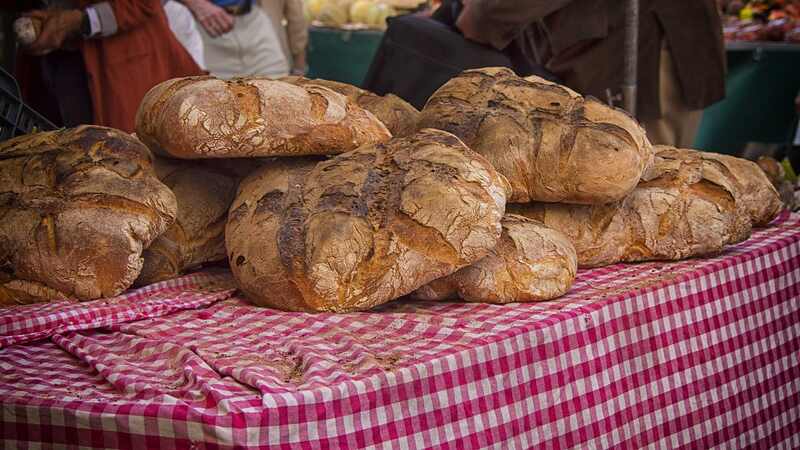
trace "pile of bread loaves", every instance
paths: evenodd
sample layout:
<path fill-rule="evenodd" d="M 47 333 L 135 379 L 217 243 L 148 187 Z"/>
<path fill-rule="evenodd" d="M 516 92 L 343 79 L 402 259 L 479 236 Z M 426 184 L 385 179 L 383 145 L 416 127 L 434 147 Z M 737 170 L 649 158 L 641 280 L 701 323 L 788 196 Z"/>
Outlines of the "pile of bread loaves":
<path fill-rule="evenodd" d="M 477 302 L 506 303 L 552 299 L 569 291 L 578 266 L 593 267 L 626 261 L 669 260 L 712 254 L 748 237 L 752 227 L 768 224 L 782 207 L 777 192 L 756 164 L 732 157 L 650 145 L 641 126 L 623 112 L 536 77 L 520 78 L 508 69 L 490 68 L 464 72 L 437 90 L 421 113 L 395 96 L 378 96 L 341 83 L 292 77 L 281 80 L 248 78 L 225 81 L 209 77 L 174 79 L 154 87 L 143 100 L 136 121 L 136 137 L 110 128 L 87 126 L 23 136 L 0 144 L 0 306 L 69 297 L 85 300 L 117 295 L 129 287 L 169 279 L 203 265 L 227 260 L 241 291 L 254 303 L 285 310 L 343 312 L 363 310 L 406 296 L 426 300 L 460 299 Z"/>

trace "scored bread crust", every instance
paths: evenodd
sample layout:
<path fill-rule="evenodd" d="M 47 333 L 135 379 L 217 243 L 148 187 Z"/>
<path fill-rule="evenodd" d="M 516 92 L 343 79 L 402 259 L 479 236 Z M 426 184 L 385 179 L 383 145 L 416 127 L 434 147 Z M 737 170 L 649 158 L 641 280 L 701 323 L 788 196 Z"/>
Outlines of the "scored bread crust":
<path fill-rule="evenodd" d="M 176 221 L 143 252 L 144 263 L 143 268 L 136 282 L 138 286 L 174 278 L 199 265 L 226 259 L 224 232 L 228 210 L 235 196 L 238 183 L 238 178 L 222 171 L 213 169 L 205 165 L 189 161 L 169 160 L 157 157 L 155 161 L 156 172 L 160 180 L 174 192 L 178 206 Z"/>
<path fill-rule="evenodd" d="M 737 200 L 746 212 L 755 227 L 762 227 L 767 225 L 779 214 L 783 206 L 780 195 L 765 173 L 755 162 L 729 155 L 685 149 L 678 149 L 666 146 L 655 146 L 656 155 L 662 159 L 669 157 L 676 158 L 701 158 L 706 161 L 718 163 L 721 171 L 725 173 L 733 183 L 736 190 Z"/>
<path fill-rule="evenodd" d="M 253 303 L 287 310 L 344 312 L 368 309 L 407 294 L 432 280 L 449 274 L 483 257 L 495 246 L 501 230 L 500 222 L 505 208 L 506 183 L 485 159 L 471 151 L 456 137 L 438 130 L 424 130 L 409 137 L 393 139 L 387 143 L 363 147 L 320 163 L 292 159 L 265 166 L 242 182 L 231 209 L 226 230 L 226 242 L 231 266 L 240 288 Z"/>
<path fill-rule="evenodd" d="M 381 96 L 349 84 L 323 79 L 310 79 L 300 76 L 288 76 L 280 80 L 299 85 L 314 84 L 321 85 L 345 96 L 376 116 L 388 129 L 394 137 L 402 137 L 415 133 L 420 112 L 409 103 L 393 94 L 388 94 Z"/>
<path fill-rule="evenodd" d="M 534 76 L 521 78 L 508 68 L 485 68 L 465 71 L 449 81 L 433 94 L 422 111 L 418 126 L 445 130 L 459 137 L 473 150 L 487 158 L 511 183 L 513 191 L 510 202 L 544 201 L 583 204 L 603 204 L 621 200 L 634 189 L 644 171 L 652 161 L 652 148 L 642 127 L 624 111 L 612 108 L 592 98 L 585 98 L 570 89 Z"/>
<path fill-rule="evenodd" d="M 724 165 L 698 152 L 675 149 L 662 149 L 657 155 L 653 165 L 637 188 L 624 201 L 613 204 L 591 206 L 537 203 L 509 205 L 508 210 L 542 222 L 547 226 L 560 231 L 569 237 L 576 249 L 580 267 L 597 267 L 616 263 L 652 260 L 675 260 L 718 253 L 727 245 L 743 241 L 749 237 L 753 223 L 741 196 L 741 187 Z"/>
<path fill-rule="evenodd" d="M 569 290 L 575 278 L 577 269 L 577 259 L 574 247 L 564 234 L 546 227 L 539 222 L 515 214 L 506 214 L 502 221 L 503 232 L 496 247 L 486 256 L 475 263 L 445 277 L 435 280 L 412 293 L 412 297 L 421 300 L 444 300 L 460 298 L 464 301 L 501 304 L 547 300 L 561 296 Z"/>
<path fill-rule="evenodd" d="M 206 76 L 170 79 L 155 86 L 143 98 L 136 116 L 136 131 L 139 138 L 157 154 L 185 159 L 314 155 L 335 154 L 354 149 L 362 145 L 385 141 L 392 136 L 385 126 L 374 116 L 344 96 L 320 85 L 299 86 L 280 81 L 263 78 L 243 78 L 224 80 Z"/>
<path fill-rule="evenodd" d="M 139 274 L 142 266 L 141 252 L 171 224 L 175 217 L 177 208 L 174 194 L 155 177 L 151 163 L 151 155 L 145 146 L 129 134 L 109 128 L 94 126 L 81 126 L 76 128 L 31 134 L 0 143 L 0 185 L 4 186 L 0 201 L 0 265 L 12 271 L 14 278 L 40 283 L 65 294 L 82 300 L 114 296 L 128 288 Z"/>

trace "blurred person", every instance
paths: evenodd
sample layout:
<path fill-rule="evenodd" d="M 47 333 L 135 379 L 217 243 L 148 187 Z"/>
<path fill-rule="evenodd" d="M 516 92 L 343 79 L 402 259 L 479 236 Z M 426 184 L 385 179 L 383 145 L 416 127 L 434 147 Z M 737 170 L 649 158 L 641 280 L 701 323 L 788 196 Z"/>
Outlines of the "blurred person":
<path fill-rule="evenodd" d="M 164 4 L 165 12 L 171 29 L 179 41 L 189 53 L 200 68 L 205 70 L 203 42 L 196 22 L 190 10 L 177 0 L 167 0 Z"/>
<path fill-rule="evenodd" d="M 271 21 L 280 41 L 283 52 L 290 65 L 290 74 L 295 75 L 304 75 L 306 71 L 306 49 L 308 41 L 308 25 L 303 10 L 303 0 L 259 0 L 260 5 L 264 10 Z"/>
<path fill-rule="evenodd" d="M 40 3 L 40 8 L 23 14 L 43 23 L 37 39 L 20 53 L 17 66 L 17 75 L 25 100 L 35 109 L 43 113 L 57 125 L 68 126 L 90 123 L 113 127 L 129 132 L 133 131 L 135 115 L 141 100 L 146 92 L 155 85 L 170 78 L 201 74 L 200 69 L 170 31 L 161 0 L 115 0 L 111 1 L 67 0 L 52 0 Z"/>
<path fill-rule="evenodd" d="M 523 51 L 527 58 L 540 64 L 560 78 L 564 84 L 583 94 L 592 95 L 605 101 L 610 98 L 620 99 L 620 89 L 623 79 L 624 35 L 624 2 L 619 0 L 465 0 L 455 25 L 466 38 L 502 49 L 515 42 Z M 717 0 L 640 0 L 637 116 L 646 129 L 652 143 L 691 148 L 698 129 L 703 109 L 724 97 L 726 63 L 721 21 Z"/>
<path fill-rule="evenodd" d="M 276 28 L 262 9 L 253 5 L 254 0 L 180 0 L 194 15 L 201 26 L 200 33 L 203 40 L 206 69 L 214 76 L 227 79 L 239 76 L 264 76 L 276 78 L 288 75 L 290 70 L 289 62 L 282 49 Z"/>

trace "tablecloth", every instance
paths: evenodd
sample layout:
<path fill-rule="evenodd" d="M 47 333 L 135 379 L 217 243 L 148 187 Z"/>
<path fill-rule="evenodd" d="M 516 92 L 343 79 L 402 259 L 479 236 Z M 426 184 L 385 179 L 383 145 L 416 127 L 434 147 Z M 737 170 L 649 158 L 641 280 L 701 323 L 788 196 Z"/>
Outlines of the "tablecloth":
<path fill-rule="evenodd" d="M 83 448 L 387 448 L 768 448 L 800 448 L 800 216 L 784 214 L 769 228 L 754 232 L 752 238 L 713 258 L 677 262 L 619 265 L 580 272 L 571 293 L 557 300 L 532 304 L 494 305 L 398 301 L 371 312 L 348 314 L 301 314 L 252 307 L 236 296 L 228 272 L 206 272 L 147 287 L 118 298 L 80 304 L 60 303 L 3 310 L 0 319 L 0 439 L 4 448 L 79 446 Z"/>

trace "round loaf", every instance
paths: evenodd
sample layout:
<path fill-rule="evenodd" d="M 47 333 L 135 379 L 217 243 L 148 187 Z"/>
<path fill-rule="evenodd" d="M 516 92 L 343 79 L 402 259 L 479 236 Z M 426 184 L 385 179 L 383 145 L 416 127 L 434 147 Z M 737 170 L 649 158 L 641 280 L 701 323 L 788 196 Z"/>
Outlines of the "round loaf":
<path fill-rule="evenodd" d="M 634 189 L 645 169 L 652 162 L 652 149 L 641 126 L 623 111 L 611 108 L 592 98 L 586 98 L 567 88 L 537 77 L 520 78 L 507 68 L 487 68 L 465 71 L 445 84 L 431 96 L 421 114 L 418 126 L 445 130 L 459 137 L 473 150 L 484 156 L 510 181 L 513 191 L 510 202 L 540 201 L 585 204 L 603 204 L 621 200 Z"/>
<path fill-rule="evenodd" d="M 577 267 L 576 252 L 568 238 L 559 232 L 548 228 L 539 222 L 518 215 L 506 214 L 502 221 L 502 235 L 496 247 L 486 257 L 448 276 L 435 280 L 414 292 L 411 297 L 423 300 L 443 300 L 460 298 L 468 302 L 477 302 L 502 304 L 518 302 L 528 302 L 552 299 L 565 294 L 570 288 L 576 275 Z"/>
<path fill-rule="evenodd" d="M 155 177 L 147 147 L 131 136 L 118 130 L 94 126 L 81 126 L 76 128 L 32 134 L 0 143 L 0 184 L 4 187 L 0 197 L 0 266 L 8 269 L 16 279 L 37 282 L 69 296 L 84 300 L 117 295 L 129 287 L 142 269 L 142 251 L 174 221 L 177 207 L 174 194 Z"/>
<path fill-rule="evenodd" d="M 200 164 L 187 161 L 169 160 L 157 158 L 155 162 L 156 172 L 159 178 L 175 195 L 178 207 L 176 221 L 143 252 L 144 264 L 141 273 L 136 281 L 137 286 L 174 278 L 202 264 L 226 259 L 224 240 L 224 232 L 228 210 L 235 196 L 238 183 L 238 179 Z"/>
<path fill-rule="evenodd" d="M 354 149 L 362 145 L 385 141 L 392 136 L 379 120 L 344 96 L 319 85 L 298 86 L 280 81 L 261 78 L 244 78 L 225 80 L 205 76 L 171 79 L 153 87 L 143 98 L 136 116 L 136 131 L 138 136 L 150 149 L 159 154 L 183 159 L 335 154 Z"/>
<path fill-rule="evenodd" d="M 449 274 L 482 258 L 494 247 L 500 234 L 506 196 L 506 183 L 485 159 L 471 151 L 456 136 L 437 130 L 423 130 L 409 137 L 393 139 L 387 143 L 363 147 L 319 163 L 293 159 L 267 165 L 243 181 L 231 209 L 226 230 L 226 243 L 232 270 L 240 288 L 253 303 L 286 310 L 343 312 L 365 310 L 405 295 L 433 280 Z"/>
<path fill-rule="evenodd" d="M 373 114 L 385 125 L 394 137 L 404 137 L 415 132 L 420 113 L 415 107 L 393 94 L 389 94 L 382 96 L 373 93 L 345 83 L 321 79 L 309 79 L 299 76 L 292 76 L 281 79 L 287 82 L 299 85 L 314 84 L 326 87 L 347 97 L 352 101 Z"/>
<path fill-rule="evenodd" d="M 746 240 L 751 233 L 752 222 L 744 204 L 738 197 L 740 188 L 723 165 L 697 152 L 673 149 L 669 151 L 662 149 L 656 157 L 653 165 L 637 188 L 624 201 L 613 204 L 591 206 L 537 203 L 509 205 L 509 211 L 543 222 L 546 226 L 560 231 L 569 237 L 576 249 L 579 267 L 596 267 L 622 262 L 653 260 L 675 260 L 718 253 L 727 245 Z"/>

